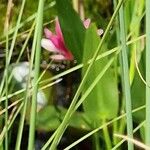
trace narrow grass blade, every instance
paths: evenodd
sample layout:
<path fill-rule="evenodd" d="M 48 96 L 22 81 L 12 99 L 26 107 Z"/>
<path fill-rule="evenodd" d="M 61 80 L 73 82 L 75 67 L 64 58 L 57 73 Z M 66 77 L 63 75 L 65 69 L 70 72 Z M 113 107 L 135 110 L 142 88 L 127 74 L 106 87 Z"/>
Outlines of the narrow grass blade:
<path fill-rule="evenodd" d="M 36 112 L 37 108 L 36 109 L 37 105 L 37 96 L 38 86 L 37 82 L 39 77 L 40 65 L 41 48 L 41 43 L 42 31 L 43 21 L 43 17 L 44 1 L 46 0 L 41 0 L 39 1 L 38 12 L 36 22 L 36 28 L 35 30 L 37 38 L 36 43 L 36 47 L 35 64 L 35 69 L 34 82 L 34 86 L 32 100 L 31 112 L 30 121 L 29 138 L 28 150 L 33 150 L 34 148 L 35 129 Z"/>
<path fill-rule="evenodd" d="M 123 5 L 122 5 L 119 12 L 120 29 L 120 36 L 122 47 L 121 54 L 122 68 L 122 72 L 123 86 L 124 94 L 126 105 L 127 121 L 127 132 L 129 137 L 132 138 L 133 138 L 133 129 L 132 112 L 131 96 L 130 89 L 129 73 L 128 64 L 127 52 L 126 39 L 126 34 L 125 27 L 124 14 Z M 128 145 L 128 150 L 133 150 L 133 142 L 132 144 L 129 140 Z"/>
<path fill-rule="evenodd" d="M 149 86 L 150 84 L 150 67 L 149 69 L 150 63 L 150 18 L 149 20 L 150 16 L 150 0 L 146 0 L 146 82 Z M 146 143 L 149 147 L 150 145 L 150 87 L 146 86 L 146 129 L 145 129 Z"/>
<path fill-rule="evenodd" d="M 5 66 L 6 71 L 5 82 L 5 89 L 6 93 L 5 108 L 6 109 L 5 116 L 5 125 L 6 129 L 5 138 L 5 150 L 8 150 L 8 122 L 7 124 L 8 120 L 8 108 L 7 110 L 8 106 L 8 66 L 9 68 L 8 63 L 8 58 L 9 44 L 9 38 L 8 34 L 9 22 L 7 18 L 5 19 L 7 19 L 6 22 L 6 51 Z"/>

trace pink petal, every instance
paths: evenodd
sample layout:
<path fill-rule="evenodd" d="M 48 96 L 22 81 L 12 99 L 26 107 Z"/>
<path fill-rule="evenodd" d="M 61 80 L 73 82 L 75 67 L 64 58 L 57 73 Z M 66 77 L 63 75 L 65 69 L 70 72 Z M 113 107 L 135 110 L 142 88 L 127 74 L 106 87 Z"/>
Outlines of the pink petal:
<path fill-rule="evenodd" d="M 59 53 L 64 54 L 68 53 L 69 50 L 66 48 L 64 41 L 62 41 L 62 39 L 56 35 L 52 35 L 50 39 L 57 49 L 59 49 Z"/>
<path fill-rule="evenodd" d="M 53 43 L 58 50 L 59 48 L 60 53 L 64 53 L 62 52 L 67 50 L 63 50 L 65 49 L 65 45 L 64 44 L 62 40 L 61 42 L 61 40 L 58 36 L 54 35 L 49 39 L 53 42 Z"/>
<path fill-rule="evenodd" d="M 57 55 L 53 55 L 52 54 L 51 59 L 58 60 L 66 60 L 66 59 L 63 55 L 59 54 Z"/>
<path fill-rule="evenodd" d="M 56 35 L 64 42 L 63 34 L 62 33 L 58 19 L 57 17 L 56 19 L 56 23 L 55 27 Z"/>
<path fill-rule="evenodd" d="M 51 52 L 59 52 L 59 49 L 57 49 L 51 40 L 43 38 L 41 41 L 41 46 L 45 49 Z"/>
<path fill-rule="evenodd" d="M 44 29 L 45 37 L 49 39 L 50 39 L 53 34 L 51 31 L 46 28 Z"/>
<path fill-rule="evenodd" d="M 73 60 L 74 59 L 72 53 L 69 51 L 67 51 L 64 55 L 67 61 L 68 60 Z"/>
<path fill-rule="evenodd" d="M 91 20 L 89 18 L 83 21 L 84 26 L 86 29 L 90 26 Z"/>
<path fill-rule="evenodd" d="M 60 54 L 52 55 L 51 58 L 55 60 L 73 60 L 73 57 L 71 53 L 69 53 L 66 55 Z M 71 54 L 71 55 L 70 56 L 70 54 Z"/>

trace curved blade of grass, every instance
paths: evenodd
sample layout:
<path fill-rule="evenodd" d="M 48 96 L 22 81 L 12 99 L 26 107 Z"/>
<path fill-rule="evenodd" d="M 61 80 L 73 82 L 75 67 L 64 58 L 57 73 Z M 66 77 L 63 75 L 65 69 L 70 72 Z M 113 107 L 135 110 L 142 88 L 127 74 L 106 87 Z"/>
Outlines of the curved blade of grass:
<path fill-rule="evenodd" d="M 144 0 L 140 0 L 142 1 L 135 1 L 135 3 L 133 13 L 131 22 L 130 27 L 131 33 L 132 31 L 131 40 L 133 37 L 133 39 L 139 36 L 140 32 L 141 24 L 139 21 L 142 17 L 143 14 L 144 4 L 145 3 Z M 130 66 L 130 84 L 134 83 L 133 82 L 133 81 L 135 74 L 135 63 L 134 59 L 135 55 L 135 50 L 137 51 L 141 50 L 140 48 L 140 44 L 139 42 L 137 43 L 133 43 L 135 44 L 131 45 L 131 51 Z"/>

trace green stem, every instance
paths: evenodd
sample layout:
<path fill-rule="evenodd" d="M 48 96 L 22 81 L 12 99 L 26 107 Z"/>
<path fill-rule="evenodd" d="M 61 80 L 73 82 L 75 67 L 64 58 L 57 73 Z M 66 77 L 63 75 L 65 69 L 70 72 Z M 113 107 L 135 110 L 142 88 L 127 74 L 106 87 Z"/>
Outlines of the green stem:
<path fill-rule="evenodd" d="M 123 83 L 123 85 L 124 93 L 126 105 L 127 121 L 127 133 L 130 138 L 133 138 L 133 129 L 132 114 L 132 110 L 131 97 L 130 88 L 129 75 L 128 62 L 127 53 L 126 38 L 125 23 L 123 6 L 122 4 L 120 11 L 119 11 L 120 27 L 120 37 L 122 45 L 121 58 L 123 67 L 122 65 L 122 69 Z M 128 150 L 133 150 L 133 143 L 129 142 L 128 143 Z"/>
<path fill-rule="evenodd" d="M 118 14 L 116 17 L 116 21 L 115 19 L 116 23 L 116 35 L 117 45 L 120 45 L 119 32 L 119 25 Z M 116 57 L 115 66 L 115 73 L 116 79 L 118 82 L 118 57 Z M 116 133 L 118 130 L 118 122 L 114 122 L 113 125 L 113 133 Z M 113 0 L 114 9 L 115 11 L 118 1 L 118 0 Z M 118 140 L 117 139 L 114 135 L 113 139 L 113 143 L 116 144 Z"/>
<path fill-rule="evenodd" d="M 125 130 L 126 126 L 126 118 L 125 120 L 124 118 L 120 120 L 120 124 L 118 133 L 121 134 L 123 134 Z"/>
<path fill-rule="evenodd" d="M 94 133 L 93 138 L 93 146 L 94 148 L 92 149 L 96 150 L 100 150 L 100 146 L 99 133 L 95 132 L 97 133 Z"/>
<path fill-rule="evenodd" d="M 93 143 L 92 141 L 92 146 L 94 150 L 100 150 L 100 141 L 99 134 L 97 131 L 94 135 L 93 133 L 92 139 Z M 97 122 L 93 122 L 92 128 L 94 128 L 94 129 L 98 126 Z"/>
<path fill-rule="evenodd" d="M 108 130 L 108 126 L 104 126 L 103 131 L 105 141 L 107 150 L 109 150 L 113 147 L 112 146 L 109 134 Z M 103 124 L 106 124 L 106 121 L 104 119 Z"/>
<path fill-rule="evenodd" d="M 6 70 L 5 79 L 5 86 L 6 94 L 5 107 L 6 111 L 5 112 L 5 125 L 6 129 L 5 138 L 5 150 L 8 150 L 8 108 L 7 110 L 8 106 L 8 66 L 9 68 L 8 63 L 8 56 L 9 44 L 8 40 L 9 42 L 8 29 L 8 22 L 7 20 L 6 35 L 6 55 L 5 64 L 6 62 L 5 66 Z"/>
<path fill-rule="evenodd" d="M 114 122 L 113 125 L 113 133 L 118 133 L 118 122 Z M 116 145 L 118 141 L 117 138 L 113 137 L 113 145 Z"/>
<path fill-rule="evenodd" d="M 33 150 L 34 148 L 35 129 L 36 112 L 37 108 L 37 99 L 38 85 L 37 80 L 38 82 L 40 68 L 40 64 L 41 50 L 41 44 L 42 32 L 43 16 L 44 0 L 40 0 L 39 2 L 37 18 L 36 23 L 37 24 L 36 27 L 35 31 L 36 33 L 37 39 L 36 43 L 36 47 L 35 64 L 34 85 L 32 100 L 31 111 L 30 121 L 29 138 L 28 150 Z"/>

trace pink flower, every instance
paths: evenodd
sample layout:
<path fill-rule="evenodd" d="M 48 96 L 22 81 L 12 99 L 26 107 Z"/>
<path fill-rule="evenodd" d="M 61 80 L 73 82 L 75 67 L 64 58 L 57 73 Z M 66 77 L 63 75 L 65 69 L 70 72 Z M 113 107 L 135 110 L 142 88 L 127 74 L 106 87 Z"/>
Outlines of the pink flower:
<path fill-rule="evenodd" d="M 56 34 L 54 34 L 49 30 L 46 28 L 44 29 L 45 35 L 46 38 L 43 38 L 41 42 L 42 47 L 47 50 L 51 52 L 54 52 L 55 54 L 51 56 L 52 59 L 57 60 L 73 60 L 73 56 L 72 54 L 65 45 L 64 39 L 62 33 L 59 22 L 58 23 L 58 19 L 56 19 L 56 23 L 55 30 Z"/>
<path fill-rule="evenodd" d="M 41 46 L 45 49 L 49 51 L 54 53 L 51 57 L 52 59 L 57 60 L 73 60 L 73 56 L 69 49 L 66 47 L 62 32 L 60 26 L 58 19 L 56 19 L 56 23 L 55 30 L 56 34 L 54 34 L 49 30 L 46 28 L 44 29 L 45 37 L 47 38 L 43 38 L 41 42 Z M 91 22 L 91 21 L 92 20 L 88 19 L 83 22 L 83 23 L 86 29 L 88 28 Z M 98 29 L 98 33 L 99 35 L 101 34 Z"/>

